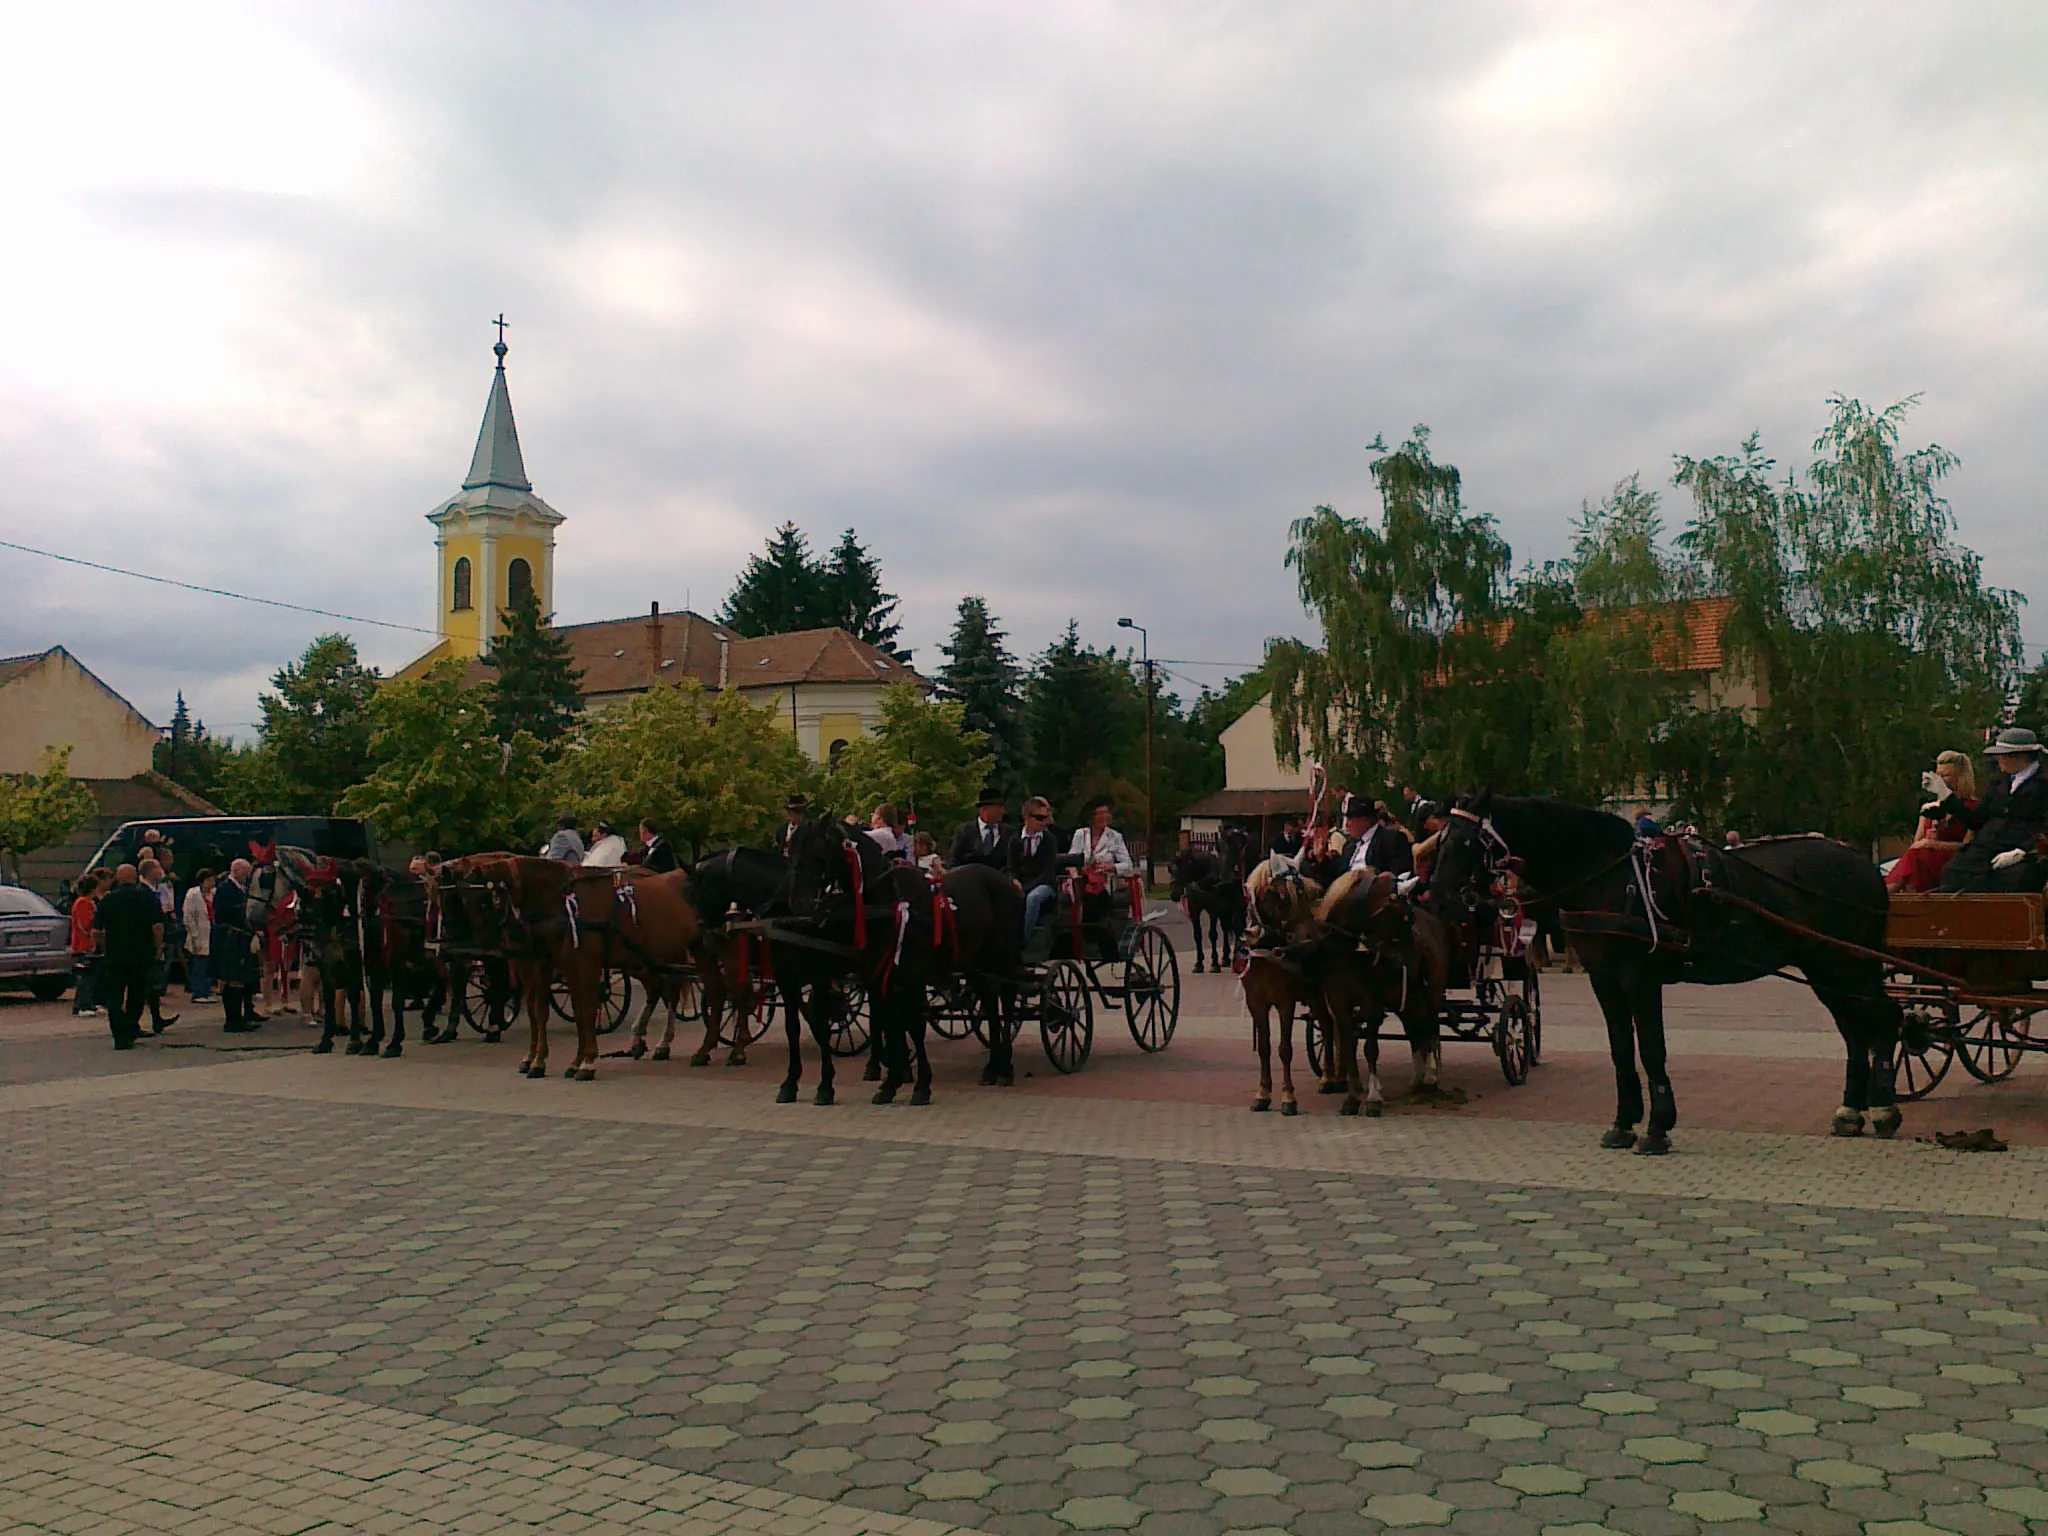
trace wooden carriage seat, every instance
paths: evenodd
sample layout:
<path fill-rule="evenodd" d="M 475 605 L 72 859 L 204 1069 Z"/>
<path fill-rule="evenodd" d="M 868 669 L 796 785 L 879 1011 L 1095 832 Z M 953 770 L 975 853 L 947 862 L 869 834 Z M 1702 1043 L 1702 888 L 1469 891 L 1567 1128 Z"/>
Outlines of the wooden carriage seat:
<path fill-rule="evenodd" d="M 1894 892 L 1890 899 L 1886 948 L 1894 950 L 1961 950 L 2048 951 L 2048 927 L 2044 927 L 2044 909 L 2048 901 L 2042 894 L 1963 893 L 1959 894 Z"/>

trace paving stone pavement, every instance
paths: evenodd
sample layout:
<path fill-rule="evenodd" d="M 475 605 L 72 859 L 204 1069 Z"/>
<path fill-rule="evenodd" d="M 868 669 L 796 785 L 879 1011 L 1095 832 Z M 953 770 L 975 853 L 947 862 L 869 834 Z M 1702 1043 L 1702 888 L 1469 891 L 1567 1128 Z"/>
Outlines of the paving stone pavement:
<path fill-rule="evenodd" d="M 1091 1123 L 1046 1109 L 1034 1134 L 1029 1116 L 969 1100 L 932 1117 L 863 1106 L 743 1117 L 706 1086 L 658 1084 L 680 1108 L 661 1117 L 621 1113 L 642 1102 L 635 1084 L 485 1086 L 482 1073 L 296 1060 L 0 1091 L 0 1527 L 115 1532 L 124 1516 L 108 1499 L 146 1497 L 149 1447 L 133 1433 L 159 1415 L 199 1488 L 311 1464 L 329 1403 L 337 1435 L 375 1426 L 381 1525 L 352 1505 L 285 1506 L 286 1518 L 249 1529 L 659 1529 L 676 1512 L 645 1499 L 632 1517 L 537 1495 L 447 1518 L 468 1445 L 526 1447 L 525 1456 L 588 1471 L 598 1461 L 712 1501 L 714 1522 L 674 1529 L 725 1529 L 756 1517 L 743 1497 L 702 1480 L 816 1501 L 759 1529 L 857 1529 L 860 1511 L 1018 1535 L 1133 1529 L 1154 1536 L 1390 1529 L 1564 1536 L 1746 1530 L 1917 1536 L 2048 1531 L 2048 1276 L 2038 1163 L 1764 1139 L 1767 1155 L 1692 1163 L 1713 1196 L 1688 1195 L 1686 1158 L 1588 1162 L 1611 1173 L 1543 1184 L 1524 1127 L 1412 1122 L 1296 1127 L 1292 1144 L 1255 1116 L 1210 1124 L 1166 1106 L 1091 1104 Z M 2000 1215 L 1934 1209 L 1950 1180 L 1959 1204 L 1981 1173 L 2016 1183 Z M 1913 1188 L 1905 1208 L 1845 1174 L 1865 1151 Z M 1296 1151 L 1334 1144 L 1354 1149 L 1349 1167 L 1287 1165 Z M 380 1101 L 468 1091 L 481 1108 Z M 1461 1177 L 1419 1175 L 1434 1141 Z M 235 1529 L 204 1505 L 176 1530 Z M 1730 1199 L 1728 1168 L 1747 1168 L 1757 1198 Z M 24 1496 L 86 1514 L 21 1514 Z M 132 1469 L 97 1505 L 109 1464 Z M 273 1471 L 225 1454 L 253 1445 Z"/>

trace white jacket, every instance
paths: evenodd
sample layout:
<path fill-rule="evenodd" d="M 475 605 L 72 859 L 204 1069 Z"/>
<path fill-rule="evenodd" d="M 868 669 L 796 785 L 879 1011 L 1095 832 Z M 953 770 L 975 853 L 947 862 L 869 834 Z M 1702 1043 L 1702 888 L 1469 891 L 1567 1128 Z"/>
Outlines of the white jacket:
<path fill-rule="evenodd" d="M 182 916 L 185 932 L 185 949 L 189 955 L 205 956 L 210 953 L 211 920 L 206 903 L 205 892 L 196 884 L 188 889 L 183 901 Z"/>
<path fill-rule="evenodd" d="M 1073 834 L 1069 854 L 1082 856 L 1087 865 L 1113 866 L 1116 875 L 1123 876 L 1136 872 L 1135 862 L 1120 832 L 1112 828 L 1105 830 L 1098 838 L 1090 827 L 1082 827 Z"/>
<path fill-rule="evenodd" d="M 626 848 L 624 838 L 614 833 L 598 839 L 583 857 L 582 863 L 584 867 L 618 867 L 624 864 Z"/>

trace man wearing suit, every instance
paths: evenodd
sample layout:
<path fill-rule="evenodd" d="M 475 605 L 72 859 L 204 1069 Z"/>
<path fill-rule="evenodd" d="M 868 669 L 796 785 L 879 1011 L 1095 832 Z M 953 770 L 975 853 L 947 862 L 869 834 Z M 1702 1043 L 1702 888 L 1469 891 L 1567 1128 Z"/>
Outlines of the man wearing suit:
<path fill-rule="evenodd" d="M 1007 868 L 1010 844 L 1015 834 L 1004 821 L 1005 797 L 999 790 L 985 789 L 979 797 L 976 817 L 958 827 L 953 835 L 945 861 L 948 868 L 959 868 L 971 864 L 983 864 L 1000 870 Z"/>
<path fill-rule="evenodd" d="M 1930 813 L 1959 820 L 1975 834 L 1944 868 L 1936 889 L 1945 892 L 2032 892 L 2043 888 L 2043 860 L 2033 852 L 2037 841 L 2048 832 L 2048 771 L 2043 768 L 2043 748 L 2033 731 L 2008 727 L 1984 753 L 1992 758 L 2000 772 L 1976 807 L 1965 808 L 1945 781 L 1931 771 L 1922 781 L 1931 793 L 1941 796 Z"/>
<path fill-rule="evenodd" d="M 253 993 L 259 981 L 258 961 L 253 948 L 256 936 L 249 923 L 247 911 L 248 884 L 254 868 L 247 859 L 237 858 L 231 862 L 228 876 L 215 889 L 213 955 L 215 977 L 222 995 L 224 1033 L 254 1032 L 264 1020 L 254 1012 Z"/>
<path fill-rule="evenodd" d="M 1374 803 L 1375 823 L 1367 837 L 1363 861 L 1378 871 L 1389 872 L 1398 876 L 1413 873 L 1413 846 L 1407 833 L 1383 803 Z"/>
<path fill-rule="evenodd" d="M 786 825 L 777 832 L 777 851 L 786 861 L 789 856 L 790 841 L 795 831 L 805 820 L 808 810 L 807 798 L 801 794 L 793 794 L 785 802 Z"/>
<path fill-rule="evenodd" d="M 1024 935 L 1027 945 L 1057 897 L 1057 879 L 1062 857 L 1062 841 L 1052 825 L 1052 807 L 1043 797 L 1032 797 L 1024 803 L 1024 829 L 1010 839 L 1006 854 L 1008 870 L 1025 895 Z"/>
<path fill-rule="evenodd" d="M 641 852 L 640 865 L 656 873 L 674 871 L 678 866 L 678 861 L 671 847 L 661 833 L 658 823 L 651 818 L 640 822 Z"/>

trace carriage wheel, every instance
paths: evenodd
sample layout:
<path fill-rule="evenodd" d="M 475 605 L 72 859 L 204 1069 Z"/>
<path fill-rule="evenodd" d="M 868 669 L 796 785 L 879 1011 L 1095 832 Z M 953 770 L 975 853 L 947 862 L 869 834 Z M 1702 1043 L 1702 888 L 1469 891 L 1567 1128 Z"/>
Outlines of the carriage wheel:
<path fill-rule="evenodd" d="M 1177 962 L 1171 942 L 1154 927 L 1144 926 L 1131 929 L 1123 944 L 1123 1001 L 1130 1033 L 1141 1049 L 1149 1053 L 1163 1050 L 1170 1043 L 1177 1026 L 1181 990 Z"/>
<path fill-rule="evenodd" d="M 1519 1086 L 1527 1080 L 1532 1057 L 1530 1051 L 1530 1014 L 1525 1000 L 1518 995 L 1506 997 L 1496 1018 L 1493 1043 L 1504 1077 L 1510 1086 Z"/>
<path fill-rule="evenodd" d="M 983 1032 L 978 1015 L 974 993 L 963 977 L 953 976 L 946 979 L 936 1000 L 938 1006 L 929 1014 L 928 1022 L 930 1029 L 941 1038 L 954 1041 L 963 1040 L 971 1034 L 980 1036 Z"/>
<path fill-rule="evenodd" d="M 1542 1018 L 1540 988 L 1540 973 L 1534 965 L 1525 961 L 1525 971 L 1522 986 L 1522 998 L 1528 1011 L 1529 1029 L 1529 1049 L 1528 1056 L 1530 1067 L 1540 1064 L 1542 1043 Z"/>
<path fill-rule="evenodd" d="M 1963 1027 L 1958 1052 L 1965 1070 L 1982 1082 L 1996 1082 L 2013 1075 L 2025 1050 L 2026 1030 L 2023 1017 L 2016 1026 L 2015 1016 L 2009 1009 L 1980 1009 Z"/>
<path fill-rule="evenodd" d="M 597 1026 L 599 1034 L 613 1034 L 625 1024 L 631 1012 L 634 996 L 632 978 L 622 972 L 616 973 L 606 972 L 600 992 Z"/>
<path fill-rule="evenodd" d="M 1952 1040 L 1942 1035 L 1931 1037 L 1924 1051 L 1913 1051 L 1902 1045 L 1897 1058 L 1895 1095 L 1898 1100 L 1911 1101 L 1924 1098 L 1943 1080 L 1957 1053 Z"/>
<path fill-rule="evenodd" d="M 1046 967 L 1039 1002 L 1039 1029 L 1044 1050 L 1055 1070 L 1066 1075 L 1077 1071 L 1086 1063 L 1092 1047 L 1094 1025 L 1092 992 L 1084 969 L 1072 960 L 1055 960 Z"/>
<path fill-rule="evenodd" d="M 451 1018 L 467 1025 L 490 1042 L 497 1042 L 509 1022 L 508 1015 L 512 999 L 508 987 L 501 986 L 488 963 L 469 962 L 459 988 L 451 983 Z"/>
<path fill-rule="evenodd" d="M 729 1002 L 728 1013 L 734 1043 L 751 1045 L 768 1033 L 775 1016 L 776 997 L 767 980 L 754 974 Z"/>
<path fill-rule="evenodd" d="M 574 1022 L 573 1002 L 566 977 L 556 975 L 550 983 L 550 1010 L 556 1018 L 566 1022 Z"/>
<path fill-rule="evenodd" d="M 864 987 L 858 980 L 842 977 L 826 983 L 824 1005 L 828 1011 L 830 1049 L 835 1057 L 846 1058 L 857 1056 L 868 1050 L 872 1029 L 872 1009 Z"/>
<path fill-rule="evenodd" d="M 1325 1079 L 1327 1054 L 1330 1048 L 1320 1021 L 1313 1012 L 1304 1012 L 1304 1039 L 1307 1059 L 1310 1071 L 1319 1082 Z"/>

